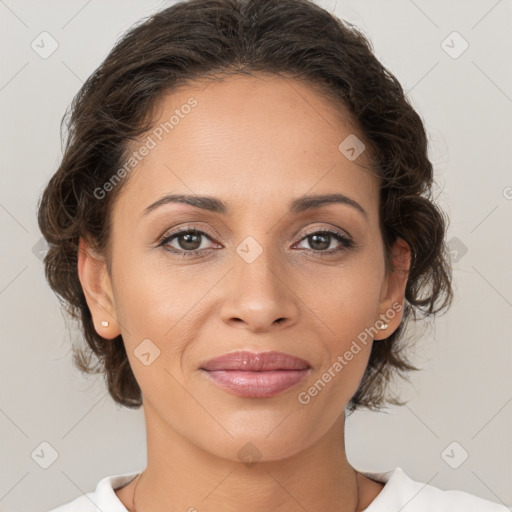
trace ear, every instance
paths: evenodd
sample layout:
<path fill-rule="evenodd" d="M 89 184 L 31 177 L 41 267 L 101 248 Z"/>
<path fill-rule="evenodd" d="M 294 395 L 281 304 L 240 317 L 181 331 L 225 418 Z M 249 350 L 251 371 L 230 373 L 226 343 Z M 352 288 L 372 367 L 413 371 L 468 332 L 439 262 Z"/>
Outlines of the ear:
<path fill-rule="evenodd" d="M 116 318 L 115 311 L 115 304 L 112 290 L 112 286 L 105 259 L 97 254 L 82 237 L 80 237 L 78 255 L 78 273 L 80 282 L 85 295 L 86 300 L 92 316 L 96 331 L 101 337 L 108 339 L 112 339 L 118 336 L 120 332 L 119 324 Z M 108 326 L 101 325 L 103 321 L 108 321 Z"/>
<path fill-rule="evenodd" d="M 398 238 L 395 242 L 392 248 L 392 261 L 394 269 L 388 271 L 382 287 L 382 291 L 379 306 L 379 317 L 382 321 L 377 321 L 377 325 L 384 323 L 389 324 L 386 329 L 379 330 L 379 334 L 373 340 L 386 339 L 399 327 L 403 316 L 403 312 L 406 286 L 409 274 L 411 255 L 410 246 L 403 239 Z"/>

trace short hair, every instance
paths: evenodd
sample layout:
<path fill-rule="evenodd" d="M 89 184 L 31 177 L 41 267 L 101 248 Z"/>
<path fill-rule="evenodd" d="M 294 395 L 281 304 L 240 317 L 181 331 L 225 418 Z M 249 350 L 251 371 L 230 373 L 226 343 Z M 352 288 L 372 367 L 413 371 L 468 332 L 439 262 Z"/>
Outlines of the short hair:
<path fill-rule="evenodd" d="M 105 59 L 86 81 L 74 98 L 61 123 L 61 133 L 66 120 L 67 138 L 61 163 L 43 191 L 38 208 L 38 224 L 49 246 L 44 261 L 46 278 L 67 312 L 79 322 L 87 345 L 72 348 L 75 367 L 86 373 L 102 373 L 113 401 L 134 409 L 142 405 L 141 391 L 130 366 L 121 335 L 107 343 L 96 331 L 77 272 L 79 238 L 84 237 L 98 253 L 108 255 L 112 207 L 126 180 L 122 180 L 101 200 L 95 194 L 126 162 L 130 142 L 151 128 L 159 100 L 178 88 L 202 79 L 213 79 L 217 76 L 261 73 L 301 80 L 323 93 L 360 131 L 371 159 L 371 168 L 380 179 L 379 217 L 387 270 L 394 269 L 390 250 L 399 236 L 411 247 L 411 259 L 406 286 L 402 322 L 389 337 L 373 343 L 367 367 L 356 391 L 347 406 L 349 413 L 363 407 L 377 411 L 388 403 L 403 405 L 390 391 L 389 384 L 395 374 L 407 379 L 408 371 L 419 370 L 407 358 L 407 321 L 432 316 L 450 307 L 452 299 L 451 264 L 445 241 L 448 220 L 432 199 L 433 167 L 427 155 L 427 137 L 421 118 L 409 102 L 398 80 L 375 58 L 371 42 L 355 27 L 307 0 L 190 0 L 181 1 L 142 20 L 123 34 Z"/>

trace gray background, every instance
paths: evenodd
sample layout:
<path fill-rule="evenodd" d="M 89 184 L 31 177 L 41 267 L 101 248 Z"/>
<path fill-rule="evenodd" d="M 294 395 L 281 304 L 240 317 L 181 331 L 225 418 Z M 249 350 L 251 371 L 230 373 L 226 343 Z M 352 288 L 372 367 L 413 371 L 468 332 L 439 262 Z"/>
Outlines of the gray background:
<path fill-rule="evenodd" d="M 398 78 L 425 122 L 430 138 L 430 154 L 436 169 L 438 202 L 450 217 L 449 238 L 454 258 L 456 298 L 452 310 L 429 326 L 417 344 L 413 360 L 425 370 L 411 375 L 411 385 L 396 383 L 396 393 L 410 401 L 402 408 L 390 407 L 386 413 L 356 412 L 347 421 L 347 450 L 350 462 L 361 471 L 384 471 L 400 465 L 412 478 L 443 488 L 459 489 L 512 506 L 512 406 L 510 322 L 512 318 L 512 175 L 510 168 L 512 85 L 510 58 L 512 51 L 512 1 L 373 0 L 325 1 L 317 3 L 360 27 L 373 42 L 376 55 Z M 143 412 L 120 408 L 109 397 L 101 377 L 83 377 L 71 365 L 71 329 L 44 278 L 35 206 L 44 185 L 56 169 L 61 155 L 59 124 L 64 111 L 87 76 L 99 65 L 118 37 L 136 21 L 173 2 L 93 0 L 46 1 L 0 0 L 0 107 L 1 111 L 0 232 L 2 248 L 0 255 L 0 511 L 44 511 L 92 490 L 103 476 L 142 469 L 146 463 Z M 59 43 L 56 52 L 44 59 L 30 45 L 45 30 Z M 455 36 L 443 41 L 455 30 L 470 44 L 466 51 L 454 59 L 463 42 Z M 50 466 L 52 450 L 41 442 L 49 443 L 58 455 Z"/>

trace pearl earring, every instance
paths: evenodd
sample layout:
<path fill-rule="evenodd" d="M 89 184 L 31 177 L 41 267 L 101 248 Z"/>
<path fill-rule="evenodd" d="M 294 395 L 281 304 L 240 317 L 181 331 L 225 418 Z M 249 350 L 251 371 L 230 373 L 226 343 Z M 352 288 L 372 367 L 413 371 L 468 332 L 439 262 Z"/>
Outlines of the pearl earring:
<path fill-rule="evenodd" d="M 105 320 L 104 319 L 101 323 L 101 324 L 103 327 L 107 327 L 109 326 L 109 322 Z"/>

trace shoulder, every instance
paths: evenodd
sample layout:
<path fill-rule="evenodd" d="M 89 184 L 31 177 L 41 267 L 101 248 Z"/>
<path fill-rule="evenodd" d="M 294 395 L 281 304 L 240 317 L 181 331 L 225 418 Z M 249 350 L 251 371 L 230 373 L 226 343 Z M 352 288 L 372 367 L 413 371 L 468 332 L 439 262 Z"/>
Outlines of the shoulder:
<path fill-rule="evenodd" d="M 107 476 L 101 479 L 97 484 L 95 490 L 82 495 L 49 511 L 50 512 L 98 512 L 98 510 L 105 512 L 128 512 L 115 493 L 114 490 L 127 484 L 137 476 L 140 472 L 131 472 L 115 475 Z"/>
<path fill-rule="evenodd" d="M 397 467 L 393 470 L 382 473 L 361 472 L 364 476 L 385 484 L 382 490 L 374 500 L 363 512 L 389 512 L 389 510 L 399 510 L 403 512 L 511 512 L 507 506 L 493 502 L 463 491 L 455 490 L 444 490 L 429 484 L 416 481 L 409 477 L 401 468 Z"/>

